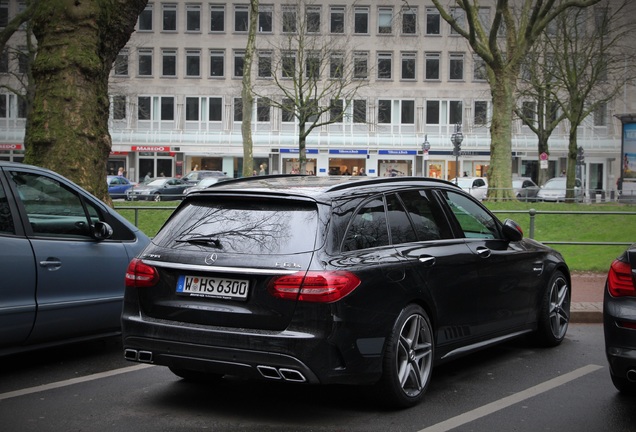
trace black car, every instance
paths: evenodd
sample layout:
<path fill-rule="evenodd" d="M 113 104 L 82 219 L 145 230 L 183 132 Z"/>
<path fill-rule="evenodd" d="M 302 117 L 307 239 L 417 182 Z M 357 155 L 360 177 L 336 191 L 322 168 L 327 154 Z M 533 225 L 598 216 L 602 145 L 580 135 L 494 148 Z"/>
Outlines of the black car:
<path fill-rule="evenodd" d="M 605 288 L 603 313 L 604 317 L 604 327 L 606 354 L 609 363 L 612 382 L 619 391 L 627 394 L 636 395 L 636 244 L 634 244 L 612 263 L 609 271 Z"/>
<path fill-rule="evenodd" d="M 182 199 L 184 190 L 191 186 L 191 185 L 179 178 L 167 177 L 158 177 L 150 179 L 146 182 L 134 186 L 126 191 L 126 199 L 130 201 L 137 200 L 150 200 L 158 202 L 168 200 L 178 200 Z"/>
<path fill-rule="evenodd" d="M 535 241 L 523 239 L 520 227 L 512 221 L 501 222 L 475 199 L 450 182 L 421 178 L 322 177 L 308 176 L 263 176 L 225 181 L 207 189 L 188 194 L 144 252 L 129 265 L 122 321 L 125 359 L 167 366 L 180 377 L 196 380 L 218 378 L 225 374 L 301 383 L 374 384 L 385 401 L 401 408 L 416 404 L 427 390 L 433 365 L 529 333 L 546 346 L 556 346 L 564 339 L 569 320 L 570 274 L 561 254 Z"/>

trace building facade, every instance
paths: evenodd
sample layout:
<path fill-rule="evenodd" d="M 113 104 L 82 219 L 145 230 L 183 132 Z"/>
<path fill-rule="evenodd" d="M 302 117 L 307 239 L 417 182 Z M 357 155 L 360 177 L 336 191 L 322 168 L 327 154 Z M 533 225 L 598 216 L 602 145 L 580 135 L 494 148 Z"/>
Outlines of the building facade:
<path fill-rule="evenodd" d="M 288 26 L 295 20 L 305 21 L 306 31 L 319 36 L 323 47 L 333 47 L 333 54 L 326 62 L 324 75 L 332 73 L 340 55 L 351 61 L 355 79 L 364 82 L 352 100 L 342 101 L 342 120 L 315 129 L 307 139 L 307 171 L 320 175 L 366 172 L 370 176 L 419 175 L 448 179 L 461 175 L 486 176 L 490 165 L 490 141 L 489 128 L 492 106 L 482 60 L 472 52 L 465 39 L 454 32 L 431 3 L 372 0 L 362 2 L 302 1 L 261 1 L 258 19 L 257 50 L 254 61 L 254 86 L 259 88 L 253 111 L 254 170 L 258 173 L 292 173 L 298 171 L 298 125 L 293 116 L 267 103 L 268 98 L 280 100 L 283 94 L 274 82 L 285 82 L 275 62 L 282 57 L 281 37 L 299 30 Z M 108 168 L 114 173 L 123 166 L 129 178 L 140 181 L 147 173 L 182 176 L 195 169 L 222 170 L 235 177 L 242 176 L 243 153 L 241 89 L 250 5 L 243 1 L 151 0 L 139 18 L 134 34 L 114 64 L 110 82 L 111 111 L 109 122 L 113 145 Z M 577 130 L 579 145 L 585 150 L 584 181 L 591 189 L 615 190 L 621 167 L 621 122 L 614 115 L 636 112 L 634 89 L 627 85 L 620 98 L 590 118 Z M 0 90 L 0 158 L 20 160 L 24 149 L 24 114 L 18 98 L 6 90 Z M 512 144 L 513 175 L 537 177 L 539 162 L 536 135 L 518 119 L 514 122 Z M 548 177 L 558 176 L 566 167 L 569 129 L 564 121 L 549 139 Z M 11 79 L 10 71 L 23 67 L 20 58 L 4 53 L 0 65 L 0 83 Z M 24 2 L 0 0 L 0 27 L 24 6 Z M 459 158 L 454 155 L 451 137 L 459 124 L 464 137 Z M 482 9 L 485 19 L 492 11 L 494 1 Z"/>

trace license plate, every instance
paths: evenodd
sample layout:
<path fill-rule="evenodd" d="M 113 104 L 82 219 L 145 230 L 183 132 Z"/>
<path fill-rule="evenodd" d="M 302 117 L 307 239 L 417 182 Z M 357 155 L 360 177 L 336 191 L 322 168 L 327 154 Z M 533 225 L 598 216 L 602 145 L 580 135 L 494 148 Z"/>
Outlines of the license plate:
<path fill-rule="evenodd" d="M 246 300 L 248 293 L 249 283 L 245 280 L 221 278 L 214 278 L 186 275 L 181 275 L 178 280 L 176 290 L 177 294 L 201 297 L 216 298 L 238 300 Z"/>

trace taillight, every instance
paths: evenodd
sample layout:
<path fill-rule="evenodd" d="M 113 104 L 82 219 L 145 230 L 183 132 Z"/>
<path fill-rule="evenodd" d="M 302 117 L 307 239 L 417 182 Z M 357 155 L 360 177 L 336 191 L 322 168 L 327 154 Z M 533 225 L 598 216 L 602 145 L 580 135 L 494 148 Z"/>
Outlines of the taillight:
<path fill-rule="evenodd" d="M 619 260 L 615 260 L 610 267 L 608 275 L 608 289 L 610 294 L 615 297 L 632 296 L 636 296 L 636 288 L 634 284 L 631 267 L 629 263 Z"/>
<path fill-rule="evenodd" d="M 159 275 L 155 267 L 143 263 L 140 259 L 134 258 L 129 264 L 125 277 L 125 287 L 150 287 L 156 285 L 159 279 Z"/>
<path fill-rule="evenodd" d="M 291 275 L 287 275 L 276 277 L 270 282 L 269 289 L 270 294 L 278 298 L 309 302 L 330 303 L 337 301 L 343 298 L 353 291 L 360 284 L 360 280 L 355 274 L 345 271 L 310 271 L 306 273 L 300 272 Z"/>

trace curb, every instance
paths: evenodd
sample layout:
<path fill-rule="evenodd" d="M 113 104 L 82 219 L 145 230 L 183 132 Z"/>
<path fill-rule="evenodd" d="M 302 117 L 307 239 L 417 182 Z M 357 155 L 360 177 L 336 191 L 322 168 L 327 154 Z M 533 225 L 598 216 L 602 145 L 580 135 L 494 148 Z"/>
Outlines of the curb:
<path fill-rule="evenodd" d="M 570 323 L 603 323 L 603 304 L 596 302 L 584 302 L 580 303 L 571 303 L 570 319 Z"/>

